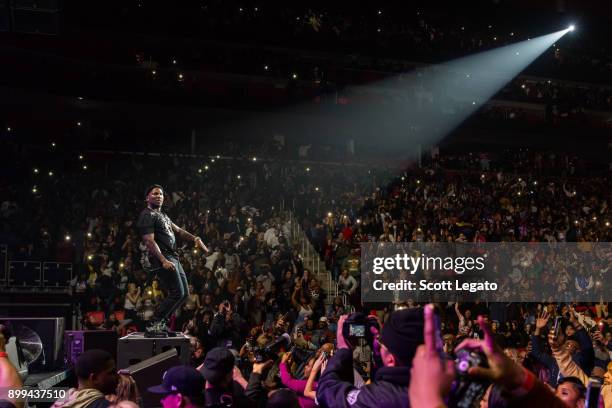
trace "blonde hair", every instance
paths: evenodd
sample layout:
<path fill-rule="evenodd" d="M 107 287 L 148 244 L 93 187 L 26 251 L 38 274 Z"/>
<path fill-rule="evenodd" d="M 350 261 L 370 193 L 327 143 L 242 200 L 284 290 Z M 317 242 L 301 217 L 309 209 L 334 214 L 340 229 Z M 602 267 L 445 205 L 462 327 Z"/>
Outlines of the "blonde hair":
<path fill-rule="evenodd" d="M 141 401 L 141 396 L 138 389 L 137 385 L 134 379 L 128 374 L 119 374 L 119 379 L 115 394 L 115 395 L 110 398 L 110 401 L 117 404 L 118 408 L 121 402 L 127 402 L 134 403 L 131 401 L 136 401 L 137 406 Z M 127 405 L 125 408 L 129 408 Z"/>

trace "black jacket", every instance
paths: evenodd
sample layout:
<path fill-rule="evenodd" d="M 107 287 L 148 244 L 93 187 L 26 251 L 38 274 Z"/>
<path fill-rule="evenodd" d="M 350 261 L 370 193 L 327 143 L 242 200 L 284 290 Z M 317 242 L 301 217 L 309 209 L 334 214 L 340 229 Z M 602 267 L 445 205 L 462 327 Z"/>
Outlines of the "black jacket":
<path fill-rule="evenodd" d="M 226 321 L 225 315 L 218 313 L 213 318 L 209 332 L 210 336 L 216 339 L 216 345 L 220 347 L 239 348 L 242 339 L 241 334 L 241 321 L 240 316 L 235 313 L 230 321 Z"/>
<path fill-rule="evenodd" d="M 205 406 L 212 408 L 249 408 L 255 405 L 246 395 L 241 385 L 234 381 L 232 384 L 231 389 L 221 389 L 216 387 L 212 387 L 205 390 Z"/>
<path fill-rule="evenodd" d="M 403 408 L 410 407 L 408 396 L 408 387 L 410 379 L 410 367 L 382 367 L 376 372 L 375 381 L 360 388 L 354 387 L 353 363 L 352 352 L 348 349 L 339 349 L 330 360 L 324 373 L 318 383 L 317 390 L 317 402 L 322 407 L 350 407 Z"/>

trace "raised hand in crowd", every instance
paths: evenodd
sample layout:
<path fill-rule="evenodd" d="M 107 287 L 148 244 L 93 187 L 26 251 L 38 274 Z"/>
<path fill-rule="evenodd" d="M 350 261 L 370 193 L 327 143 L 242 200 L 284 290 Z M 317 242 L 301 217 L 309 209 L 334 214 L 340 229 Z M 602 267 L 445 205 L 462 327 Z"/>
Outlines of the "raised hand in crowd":
<path fill-rule="evenodd" d="M 466 339 L 457 346 L 455 350 L 465 349 L 481 351 L 487 357 L 488 367 L 471 367 L 467 373 L 476 377 L 488 380 L 508 390 L 513 390 L 521 386 L 526 376 L 526 372 L 524 368 L 514 363 L 510 358 L 506 356 L 501 348 L 494 342 L 494 338 L 490 328 L 485 322 L 485 318 L 479 315 L 478 320 L 479 327 L 484 334 L 484 339 Z"/>
<path fill-rule="evenodd" d="M 316 387 L 314 386 L 316 378 L 321 374 L 322 375 L 327 365 L 328 357 L 327 353 L 324 352 L 317 358 L 312 368 L 305 387 L 303 394 L 306 397 L 315 400 L 316 396 Z"/>
<path fill-rule="evenodd" d="M 547 325 L 550 317 L 549 313 L 545 310 L 537 317 L 536 322 L 535 333 L 533 333 L 537 336 L 539 336 L 541 332 Z"/>
<path fill-rule="evenodd" d="M 456 347 L 456 351 L 463 349 L 478 351 L 483 353 L 487 360 L 487 366 L 470 367 L 468 371 L 469 375 L 492 382 L 495 386 L 500 388 L 510 407 L 515 406 L 532 406 L 556 408 L 567 408 L 566 404 L 559 399 L 544 385 L 537 380 L 534 374 L 512 361 L 494 341 L 493 333 L 483 317 L 479 315 L 478 323 L 484 334 L 484 339 L 466 339 Z M 443 363 L 435 346 L 436 341 L 432 307 L 425 307 L 425 327 L 424 331 L 425 343 L 418 348 L 413 363 L 411 379 L 409 390 L 410 401 L 414 404 L 418 401 L 418 406 L 425 408 L 438 408 L 446 406 L 444 402 L 448 394 L 453 377 L 454 370 L 449 363 Z"/>

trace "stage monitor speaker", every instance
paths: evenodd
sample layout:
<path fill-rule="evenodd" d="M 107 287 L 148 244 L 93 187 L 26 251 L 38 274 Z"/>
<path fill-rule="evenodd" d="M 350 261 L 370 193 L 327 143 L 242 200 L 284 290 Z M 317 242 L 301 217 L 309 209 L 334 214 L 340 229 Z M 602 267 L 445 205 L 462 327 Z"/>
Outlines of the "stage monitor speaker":
<path fill-rule="evenodd" d="M 28 369 L 30 373 L 50 371 L 63 366 L 62 341 L 65 327 L 63 318 L 31 318 L 7 317 L 0 320 L 9 325 L 13 334 L 19 341 L 28 365 Z"/>
<path fill-rule="evenodd" d="M 116 331 L 112 330 L 94 330 L 90 331 L 66 331 L 64 337 L 64 350 L 65 360 L 68 365 L 74 366 L 78 357 L 85 351 L 93 349 L 101 349 L 111 353 L 116 362 L 117 356 L 117 344 L 118 336 Z"/>
<path fill-rule="evenodd" d="M 160 395 L 147 392 L 148 387 L 161 384 L 164 373 L 170 368 L 176 366 L 181 365 L 176 348 L 172 348 L 167 351 L 152 357 L 141 362 L 119 371 L 121 373 L 130 375 L 135 381 L 139 391 L 143 399 L 141 406 L 148 407 L 155 407 L 160 406 Z"/>

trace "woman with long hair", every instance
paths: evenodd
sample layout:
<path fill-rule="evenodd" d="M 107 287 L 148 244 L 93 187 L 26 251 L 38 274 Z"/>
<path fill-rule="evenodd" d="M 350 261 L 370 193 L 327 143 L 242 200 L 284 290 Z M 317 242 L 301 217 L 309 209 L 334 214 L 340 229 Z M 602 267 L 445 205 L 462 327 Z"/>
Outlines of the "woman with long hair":
<path fill-rule="evenodd" d="M 106 396 L 107 400 L 114 404 L 118 404 L 122 401 L 131 401 L 135 403 L 140 406 L 142 402 L 142 398 L 137 385 L 135 381 L 131 375 L 119 372 L 119 379 L 115 394 L 113 394 Z"/>

